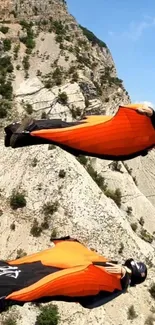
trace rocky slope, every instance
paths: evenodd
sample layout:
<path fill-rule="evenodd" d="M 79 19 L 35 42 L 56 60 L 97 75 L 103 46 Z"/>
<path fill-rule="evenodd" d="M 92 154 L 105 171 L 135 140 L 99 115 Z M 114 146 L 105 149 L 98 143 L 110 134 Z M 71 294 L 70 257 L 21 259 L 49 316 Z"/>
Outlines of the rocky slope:
<path fill-rule="evenodd" d="M 91 33 L 78 25 L 74 18 L 68 12 L 64 1 L 14 1 L 3 2 L 0 8 L 1 21 L 0 25 L 1 37 L 0 50 L 0 117 L 1 128 L 0 151 L 0 196 L 1 210 L 0 229 L 1 237 L 0 246 L 2 258 L 12 258 L 44 249 L 52 245 L 50 240 L 54 235 L 63 236 L 69 234 L 80 239 L 83 243 L 103 254 L 122 261 L 128 257 L 134 256 L 147 262 L 149 269 L 148 279 L 145 284 L 140 286 L 105 306 L 92 311 L 86 310 L 76 304 L 71 305 L 66 303 L 57 303 L 61 319 L 59 324 L 97 324 L 116 325 L 132 323 L 136 325 L 152 325 L 154 317 L 154 301 L 149 291 L 155 280 L 154 239 L 155 224 L 154 219 L 155 206 L 154 197 L 154 154 L 153 150 L 147 157 L 135 159 L 126 163 L 106 161 L 84 157 L 78 159 L 58 148 L 48 145 L 16 150 L 3 147 L 3 127 L 10 121 L 29 115 L 41 118 L 50 117 L 60 117 L 68 121 L 78 119 L 85 114 L 93 113 L 104 114 L 115 114 L 119 104 L 129 103 L 130 99 L 121 81 L 117 75 L 114 63 L 109 50 L 104 42 L 100 41 Z M 12 307 L 8 313 L 1 314 L 1 324 L 7 324 L 8 317 L 15 317 L 17 325 L 34 325 L 40 309 L 29 304 L 22 307 Z M 24 206 L 13 210 L 12 196 L 16 197 L 18 191 Z"/>

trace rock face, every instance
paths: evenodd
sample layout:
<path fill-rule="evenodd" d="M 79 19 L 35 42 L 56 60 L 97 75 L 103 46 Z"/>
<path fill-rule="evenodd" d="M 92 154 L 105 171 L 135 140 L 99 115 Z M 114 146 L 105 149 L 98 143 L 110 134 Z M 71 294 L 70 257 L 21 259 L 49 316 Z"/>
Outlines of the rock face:
<path fill-rule="evenodd" d="M 100 253 L 123 262 L 127 257 L 133 257 L 145 261 L 149 268 L 147 282 L 137 288 L 130 289 L 128 294 L 121 296 L 107 305 L 90 311 L 84 309 L 76 304 L 62 303 L 57 303 L 61 319 L 59 324 L 103 324 L 110 325 L 131 324 L 131 317 L 134 325 L 153 325 L 154 301 L 150 294 L 149 289 L 155 280 L 155 243 L 154 236 L 155 228 L 154 217 L 155 211 L 154 188 L 154 150 L 146 157 L 142 157 L 126 162 L 119 162 L 107 161 L 91 158 L 78 159 L 58 148 L 48 145 L 17 149 L 5 148 L 3 141 L 3 128 L 9 121 L 20 119 L 26 115 L 38 118 L 61 118 L 68 121 L 80 119 L 84 114 L 114 114 L 118 108 L 119 104 L 126 104 L 130 102 L 130 98 L 117 74 L 111 54 L 105 43 L 99 40 L 88 31 L 79 26 L 75 20 L 67 11 L 65 1 L 13 1 L 1 2 L 0 14 L 4 22 L 0 24 L 2 35 L 1 40 L 0 65 L 1 71 L 5 62 L 8 70 L 5 80 L 10 80 L 13 88 L 13 94 L 8 93 L 8 86 L 0 95 L 0 114 L 5 113 L 1 108 L 3 103 L 12 105 L 0 121 L 1 128 L 0 133 L 0 225 L 1 239 L 0 243 L 1 257 L 5 259 L 12 259 L 23 254 L 30 254 L 52 246 L 51 237 L 56 235 L 61 236 L 69 235 L 79 239 L 87 246 L 96 250 Z M 8 312 L 0 315 L 1 325 L 9 316 L 17 318 L 17 325 L 34 325 L 40 311 L 38 307 L 28 304 L 23 307 L 13 307 Z M 26 205 L 17 209 L 13 209 L 11 203 L 11 196 L 19 192 L 26 201 Z M 50 208 L 50 213 L 48 217 L 46 207 Z M 11 49 L 6 40 L 11 40 Z M 64 101 L 60 98 L 65 92 Z M 94 177 L 96 170 L 98 178 Z"/>

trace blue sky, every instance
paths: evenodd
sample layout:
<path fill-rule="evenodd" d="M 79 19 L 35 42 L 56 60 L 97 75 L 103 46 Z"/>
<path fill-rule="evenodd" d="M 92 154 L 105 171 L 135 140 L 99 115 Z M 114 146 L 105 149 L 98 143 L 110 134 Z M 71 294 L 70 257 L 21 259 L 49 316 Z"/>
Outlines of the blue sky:
<path fill-rule="evenodd" d="M 105 42 L 109 48 L 112 54 L 116 67 L 119 78 L 123 79 L 125 88 L 128 91 L 132 101 L 149 101 L 155 104 L 155 0 L 129 0 L 131 1 L 123 0 L 67 0 L 67 3 L 69 11 L 76 19 L 80 24 L 94 32 L 94 34 Z"/>

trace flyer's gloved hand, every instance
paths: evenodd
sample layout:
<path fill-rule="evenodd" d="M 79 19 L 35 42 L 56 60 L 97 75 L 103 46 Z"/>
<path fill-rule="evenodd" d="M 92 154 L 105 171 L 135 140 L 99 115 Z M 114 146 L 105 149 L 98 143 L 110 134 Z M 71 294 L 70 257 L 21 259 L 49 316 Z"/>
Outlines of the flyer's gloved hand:
<path fill-rule="evenodd" d="M 147 115 L 149 117 L 151 117 L 153 114 L 153 108 L 150 107 L 146 105 L 142 105 L 141 107 L 137 108 L 137 110 L 139 113 Z"/>

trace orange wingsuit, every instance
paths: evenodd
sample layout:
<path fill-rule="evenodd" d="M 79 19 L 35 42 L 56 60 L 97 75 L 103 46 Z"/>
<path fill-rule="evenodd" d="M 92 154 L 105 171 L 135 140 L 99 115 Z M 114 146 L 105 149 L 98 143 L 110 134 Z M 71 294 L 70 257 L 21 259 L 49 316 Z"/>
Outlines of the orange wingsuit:
<path fill-rule="evenodd" d="M 25 127 L 22 124 L 14 123 L 5 128 L 6 135 L 5 140 L 5 146 L 10 146 L 14 148 L 25 146 L 47 143 L 52 143 L 75 155 L 84 154 L 88 156 L 92 156 L 104 159 L 117 160 L 122 160 L 131 159 L 140 155 L 146 155 L 148 151 L 155 146 L 155 121 L 155 117 L 149 117 L 138 112 L 138 108 L 144 106 L 141 104 L 132 104 L 124 106 L 120 106 L 115 116 L 87 116 L 83 120 L 74 122 L 64 122 L 61 120 L 34 120 Z"/>
<path fill-rule="evenodd" d="M 112 292 L 116 289 L 122 290 L 120 281 L 121 275 L 119 274 L 111 274 L 106 271 L 104 267 L 98 265 L 94 265 L 93 262 L 106 262 L 107 259 L 95 252 L 88 249 L 78 242 L 68 241 L 63 241 L 55 241 L 55 247 L 35 254 L 11 261 L 7 261 L 8 264 L 14 266 L 26 265 L 29 263 L 40 261 L 45 266 L 49 266 L 62 268 L 62 270 L 57 271 L 42 278 L 35 283 L 20 290 L 11 293 L 4 299 L 9 299 L 19 301 L 32 301 L 47 295 L 50 296 L 62 295 L 71 297 L 82 296 L 95 295 L 102 290 Z"/>
<path fill-rule="evenodd" d="M 100 116 L 88 116 L 83 122 L 85 123 L 79 125 L 65 128 L 34 131 L 30 133 L 33 136 L 41 137 L 55 142 L 61 144 L 86 152 L 91 153 L 91 152 L 97 155 L 117 156 L 128 155 L 153 147 L 155 144 L 155 131 L 150 118 L 137 112 L 137 108 L 143 105 L 139 104 L 124 106 L 120 106 L 118 111 L 114 117 Z"/>

